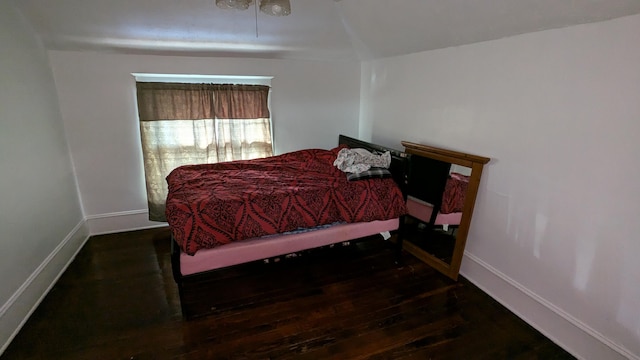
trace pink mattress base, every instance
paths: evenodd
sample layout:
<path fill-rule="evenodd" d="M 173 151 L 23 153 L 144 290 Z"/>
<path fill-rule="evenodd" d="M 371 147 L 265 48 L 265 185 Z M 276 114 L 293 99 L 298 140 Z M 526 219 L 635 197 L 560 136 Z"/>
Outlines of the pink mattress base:
<path fill-rule="evenodd" d="M 292 253 L 304 250 L 368 236 L 398 229 L 400 219 L 395 219 L 362 223 L 342 224 L 312 231 L 276 236 L 264 237 L 245 240 L 210 249 L 201 249 L 193 256 L 180 252 L 180 271 L 182 275 L 189 275 L 243 263 Z"/>
<path fill-rule="evenodd" d="M 410 196 L 407 199 L 407 213 L 425 222 L 429 222 L 433 210 L 433 206 L 428 203 Z M 453 213 L 445 214 L 440 213 L 436 216 L 435 225 L 459 225 L 462 217 L 462 212 L 457 212 Z"/>

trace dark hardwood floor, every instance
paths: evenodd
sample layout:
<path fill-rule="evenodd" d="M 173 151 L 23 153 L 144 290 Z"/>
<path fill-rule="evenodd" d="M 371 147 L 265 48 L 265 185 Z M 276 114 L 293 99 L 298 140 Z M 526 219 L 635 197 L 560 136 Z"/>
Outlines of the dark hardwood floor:
<path fill-rule="evenodd" d="M 213 315 L 186 321 L 182 318 L 177 288 L 171 275 L 169 234 L 167 229 L 148 230 L 92 237 L 2 356 L 2 360 L 21 359 L 383 359 L 573 359 L 567 353 L 490 298 L 464 279 L 453 282 L 407 254 L 401 267 L 394 265 L 393 252 L 387 243 L 378 240 L 345 247 L 314 251 L 303 256 L 268 264 L 257 262 L 220 271 L 206 294 L 216 306 Z"/>

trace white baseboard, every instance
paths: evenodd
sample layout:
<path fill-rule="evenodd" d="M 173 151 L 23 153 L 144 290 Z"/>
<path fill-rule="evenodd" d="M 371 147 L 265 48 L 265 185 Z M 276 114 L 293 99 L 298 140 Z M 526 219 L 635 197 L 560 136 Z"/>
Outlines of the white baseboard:
<path fill-rule="evenodd" d="M 32 314 L 73 260 L 88 239 L 89 233 L 84 219 L 71 231 L 16 291 L 0 308 L 0 354 L 2 354 Z"/>
<path fill-rule="evenodd" d="M 465 258 L 462 263 L 461 274 L 471 282 L 561 347 L 579 359 L 629 359 L 640 360 L 639 356 L 626 349 L 569 314 L 515 281 L 472 254 L 465 252 Z"/>
<path fill-rule="evenodd" d="M 148 220 L 148 210 L 143 209 L 141 210 L 136 210 L 87 216 L 86 219 L 89 229 L 91 235 L 96 235 L 145 229 L 168 226 L 166 222 L 156 222 Z"/>

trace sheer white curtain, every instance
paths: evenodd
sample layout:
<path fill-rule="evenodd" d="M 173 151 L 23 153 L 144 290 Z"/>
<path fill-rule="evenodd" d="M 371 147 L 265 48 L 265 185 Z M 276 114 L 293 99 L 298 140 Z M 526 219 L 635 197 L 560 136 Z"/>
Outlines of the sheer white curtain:
<path fill-rule="evenodd" d="M 142 146 L 150 220 L 159 221 L 166 221 L 164 212 L 167 193 L 166 177 L 174 168 L 184 165 L 259 158 L 272 155 L 271 126 L 267 103 L 269 87 L 260 85 L 179 84 L 171 83 L 138 83 L 138 100 Z"/>

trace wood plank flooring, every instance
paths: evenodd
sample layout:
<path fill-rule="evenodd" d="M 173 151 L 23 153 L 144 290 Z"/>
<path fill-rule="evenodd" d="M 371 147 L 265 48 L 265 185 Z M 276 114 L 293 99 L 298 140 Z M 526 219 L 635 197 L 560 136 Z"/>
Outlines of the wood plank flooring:
<path fill-rule="evenodd" d="M 399 267 L 393 263 L 394 253 L 386 242 L 379 240 L 311 252 L 300 257 L 267 264 L 258 262 L 221 270 L 204 291 L 214 307 L 212 315 L 187 321 L 182 318 L 177 288 L 171 275 L 169 234 L 166 228 L 92 237 L 2 356 L 1 360 L 26 359 L 571 359 L 574 358 L 512 314 L 463 278 L 455 283 L 405 253 L 404 264 Z"/>

